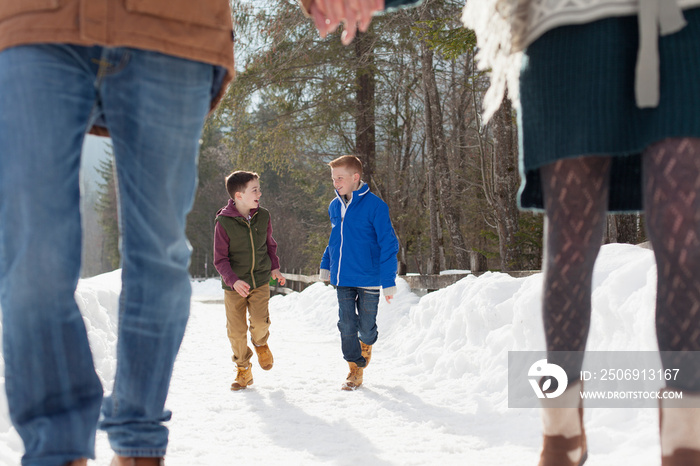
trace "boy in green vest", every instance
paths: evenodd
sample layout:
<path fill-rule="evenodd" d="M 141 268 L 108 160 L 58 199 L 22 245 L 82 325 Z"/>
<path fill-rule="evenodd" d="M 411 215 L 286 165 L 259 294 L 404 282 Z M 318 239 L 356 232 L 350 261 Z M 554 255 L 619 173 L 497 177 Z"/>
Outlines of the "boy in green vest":
<path fill-rule="evenodd" d="M 249 328 L 253 345 L 257 354 L 260 366 L 266 371 L 273 367 L 273 357 L 267 344 L 270 323 L 268 305 L 270 295 L 269 282 L 271 277 L 278 280 L 282 286 L 286 281 L 279 270 L 279 260 L 276 254 L 277 244 L 273 238 L 270 215 L 267 210 L 259 206 L 259 200 L 262 195 L 258 173 L 243 171 L 235 171 L 226 178 L 226 188 L 230 196 L 227 206 L 219 210 L 216 217 L 214 248 L 214 264 L 222 279 L 222 286 L 225 291 L 225 305 L 227 320 L 227 332 L 233 352 L 233 360 L 237 365 L 237 375 L 230 390 L 244 389 L 253 382 L 250 360 L 253 354 L 247 343 L 247 333 Z M 246 321 L 246 313 L 250 314 L 250 328 Z"/>

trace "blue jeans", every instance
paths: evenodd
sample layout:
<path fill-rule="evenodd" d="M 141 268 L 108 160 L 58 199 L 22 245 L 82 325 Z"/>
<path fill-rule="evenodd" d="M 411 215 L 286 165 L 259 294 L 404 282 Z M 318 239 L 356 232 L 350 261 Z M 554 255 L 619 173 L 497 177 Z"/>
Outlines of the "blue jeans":
<path fill-rule="evenodd" d="M 341 346 L 344 358 L 347 362 L 353 362 L 363 368 L 366 364 L 366 360 L 361 354 L 360 340 L 367 345 L 373 345 L 378 337 L 376 321 L 380 290 L 351 287 L 342 287 L 338 286 L 337 293 L 339 308 L 339 319 L 338 326 L 341 336 Z"/>
<path fill-rule="evenodd" d="M 185 235 L 185 219 L 192 205 L 196 184 L 198 141 L 208 111 L 218 69 L 214 66 L 138 49 L 45 45 L 15 47 L 0 52 L 0 298 L 7 394 L 11 419 L 24 443 L 23 465 L 59 465 L 79 457 L 94 458 L 95 433 L 101 408 L 100 427 L 107 431 L 112 448 L 122 456 L 163 456 L 166 450 L 168 431 L 163 424 L 171 416 L 164 408 L 174 362 L 188 321 L 191 289 L 187 267 L 191 249 Z M 116 373 L 112 395 L 103 401 L 103 390 L 95 371 L 85 328 L 74 295 L 80 271 L 81 249 L 81 218 L 79 208 L 79 171 L 81 148 L 85 134 L 95 121 L 102 121 L 111 132 L 118 180 L 122 267 Z"/>

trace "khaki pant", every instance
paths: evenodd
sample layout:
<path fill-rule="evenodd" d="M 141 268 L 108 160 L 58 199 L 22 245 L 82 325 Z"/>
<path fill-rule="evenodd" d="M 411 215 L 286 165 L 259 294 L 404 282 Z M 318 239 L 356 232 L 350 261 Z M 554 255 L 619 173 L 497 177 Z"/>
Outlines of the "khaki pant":
<path fill-rule="evenodd" d="M 269 329 L 270 323 L 268 306 L 270 294 L 269 285 L 267 284 L 251 290 L 248 297 L 244 298 L 235 291 L 225 290 L 225 305 L 227 321 L 227 332 L 233 352 L 232 360 L 240 367 L 247 367 L 254 352 L 247 346 L 247 332 L 250 327 L 251 341 L 256 346 L 266 345 L 269 335 Z M 246 319 L 247 312 L 250 316 L 250 326 L 249 328 Z"/>

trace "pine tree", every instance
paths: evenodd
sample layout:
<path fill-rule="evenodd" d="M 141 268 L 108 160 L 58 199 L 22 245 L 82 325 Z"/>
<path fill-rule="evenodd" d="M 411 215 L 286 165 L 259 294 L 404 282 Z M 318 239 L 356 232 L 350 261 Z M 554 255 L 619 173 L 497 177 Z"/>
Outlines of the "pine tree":
<path fill-rule="evenodd" d="M 110 146 L 109 158 L 101 161 L 97 170 L 101 177 L 102 181 L 98 183 L 98 199 L 96 208 L 100 216 L 100 223 L 103 229 L 102 258 L 102 270 L 107 271 L 117 269 L 120 263 L 118 206 L 116 186 L 116 176 L 113 153 Z"/>

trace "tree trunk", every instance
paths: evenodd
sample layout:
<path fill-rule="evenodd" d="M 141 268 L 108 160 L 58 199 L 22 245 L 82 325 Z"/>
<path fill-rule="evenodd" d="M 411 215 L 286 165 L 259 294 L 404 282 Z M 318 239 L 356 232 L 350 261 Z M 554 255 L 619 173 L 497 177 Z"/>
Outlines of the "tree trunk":
<path fill-rule="evenodd" d="M 608 226 L 604 240 L 604 243 L 625 243 L 636 244 L 639 242 L 638 233 L 638 214 L 615 214 L 613 215 L 608 215 Z"/>
<path fill-rule="evenodd" d="M 374 179 L 376 152 L 375 125 L 375 69 L 373 48 L 374 44 L 374 35 L 368 32 L 364 33 L 359 32 L 354 42 L 357 61 L 356 78 L 356 155 L 363 161 L 363 178 L 374 192 L 377 187 Z"/>
<path fill-rule="evenodd" d="M 483 272 L 487 270 L 487 258 L 482 254 L 476 251 L 469 251 L 470 259 L 470 271 L 473 273 Z"/>
<path fill-rule="evenodd" d="M 515 138 L 511 104 L 506 94 L 500 108 L 493 117 L 494 151 L 493 199 L 497 213 L 497 225 L 502 271 L 517 270 L 519 266 L 519 256 L 516 241 L 516 235 L 518 231 L 519 213 L 516 200 L 519 176 L 515 146 Z"/>
<path fill-rule="evenodd" d="M 434 171 L 429 169 L 428 174 L 428 203 L 430 230 L 430 256 L 427 274 L 438 274 L 440 271 L 440 250 L 441 250 L 439 234 L 440 228 L 440 222 L 437 195 L 437 189 L 435 180 L 436 176 Z"/>
<path fill-rule="evenodd" d="M 422 83 L 424 98 L 424 108 L 426 137 L 428 157 L 431 162 L 430 170 L 436 179 L 435 181 L 439 194 L 440 209 L 449 233 L 455 255 L 456 267 L 462 269 L 469 267 L 469 257 L 460 228 L 459 219 L 451 186 L 449 168 L 447 163 L 446 142 L 443 126 L 442 110 L 433 65 L 433 53 L 424 41 L 421 45 L 422 53 Z"/>

